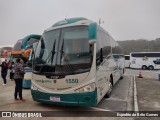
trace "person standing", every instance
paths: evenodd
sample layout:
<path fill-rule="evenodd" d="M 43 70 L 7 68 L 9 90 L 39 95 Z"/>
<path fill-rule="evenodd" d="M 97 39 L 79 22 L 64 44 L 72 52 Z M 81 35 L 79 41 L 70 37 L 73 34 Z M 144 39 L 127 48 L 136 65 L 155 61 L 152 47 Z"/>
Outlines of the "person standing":
<path fill-rule="evenodd" d="M 8 69 L 6 61 L 6 59 L 3 63 L 2 61 L 1 68 L 1 76 L 3 80 L 4 83 L 1 85 L 6 85 L 7 81 L 6 78 Z"/>
<path fill-rule="evenodd" d="M 18 92 L 19 94 L 19 96 L 20 100 L 25 101 L 22 96 L 22 87 L 24 75 L 25 74 L 23 66 L 21 63 L 19 57 L 16 61 L 16 62 L 14 66 L 15 73 L 14 73 L 15 87 L 15 93 L 14 94 L 15 100 L 19 100 L 17 97 Z"/>
<path fill-rule="evenodd" d="M 6 60 L 7 67 L 9 68 L 10 64 L 10 60 Z"/>
<path fill-rule="evenodd" d="M 10 79 L 13 80 L 14 74 L 14 62 L 12 62 L 9 68 L 10 70 Z"/>

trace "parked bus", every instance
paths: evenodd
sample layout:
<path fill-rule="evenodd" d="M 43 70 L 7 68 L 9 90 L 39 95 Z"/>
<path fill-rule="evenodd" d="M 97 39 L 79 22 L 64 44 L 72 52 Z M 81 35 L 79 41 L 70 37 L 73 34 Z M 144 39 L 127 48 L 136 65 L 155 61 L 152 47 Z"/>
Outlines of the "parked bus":
<path fill-rule="evenodd" d="M 15 44 L 11 53 L 11 61 L 16 62 L 17 57 L 18 58 L 21 58 L 22 56 L 22 52 L 21 47 L 22 43 L 22 39 L 21 39 L 19 40 L 18 40 L 16 44 Z"/>
<path fill-rule="evenodd" d="M 33 43 L 31 49 L 27 58 L 26 66 L 25 69 L 25 73 L 23 83 L 23 88 L 31 88 L 31 83 L 32 69 L 32 64 L 33 52 L 32 52 L 37 46 L 38 42 L 34 42 L 36 43 Z M 28 47 L 27 48 L 28 50 Z"/>
<path fill-rule="evenodd" d="M 13 57 L 11 58 L 14 62 L 15 60 L 13 59 L 20 58 L 24 58 L 24 59 L 28 57 L 29 54 L 31 49 L 33 48 L 27 46 L 31 46 L 33 43 L 38 42 L 41 36 L 42 35 L 38 35 L 32 34 L 33 35 L 29 35 L 22 39 L 18 40 L 16 44 L 14 45 L 13 50 L 11 56 Z"/>
<path fill-rule="evenodd" d="M 22 39 L 18 40 L 16 44 L 14 45 L 13 50 L 11 56 L 11 61 L 12 61 L 16 62 L 14 61 L 18 58 L 22 58 L 24 62 L 25 65 L 28 60 L 29 55 L 32 48 L 32 44 L 36 42 L 38 42 L 41 37 L 41 35 L 37 35 L 33 34 L 31 35 L 29 35 L 25 37 Z M 23 88 L 30 88 L 31 86 L 31 79 L 29 77 L 25 77 L 25 79 L 23 81 Z M 32 70 L 30 67 L 29 69 L 27 65 L 24 69 L 25 69 L 26 74 L 28 74 L 28 72 L 32 72 Z"/>
<path fill-rule="evenodd" d="M 131 62 L 130 68 L 144 69 L 144 70 L 148 69 L 151 70 L 156 69 L 160 69 L 160 63 L 158 62 L 160 59 L 160 52 L 132 52 L 134 53 L 130 53 L 130 64 Z"/>
<path fill-rule="evenodd" d="M 0 58 L 6 58 L 11 57 L 7 55 L 10 55 L 7 53 L 11 53 L 11 52 L 13 48 L 14 47 L 10 47 L 6 46 L 7 47 L 2 47 L 0 50 Z"/>
<path fill-rule="evenodd" d="M 41 37 L 41 35 L 31 34 L 33 35 L 29 35 L 24 38 L 22 42 L 22 47 L 21 45 L 22 53 L 23 57 L 27 58 L 28 57 L 30 52 L 32 48 L 33 43 L 35 43 L 39 41 Z"/>
<path fill-rule="evenodd" d="M 10 60 L 11 52 L 13 48 L 14 47 L 9 47 L 12 45 L 8 45 L 4 46 L 1 46 L 0 51 L 0 65 L 3 61 L 7 60 Z"/>
<path fill-rule="evenodd" d="M 130 67 L 130 55 L 125 55 L 125 67 L 128 68 Z"/>
<path fill-rule="evenodd" d="M 124 66 L 124 57 L 122 48 L 118 44 L 103 28 L 94 22 L 85 18 L 71 18 L 56 23 L 50 28 L 44 31 L 42 38 L 39 42 L 33 59 L 33 63 L 32 82 L 31 91 L 33 100 L 44 103 L 51 104 L 63 105 L 82 106 L 94 106 L 98 104 L 104 96 L 106 97 L 110 97 L 113 86 L 119 79 L 123 77 L 125 67 Z"/>

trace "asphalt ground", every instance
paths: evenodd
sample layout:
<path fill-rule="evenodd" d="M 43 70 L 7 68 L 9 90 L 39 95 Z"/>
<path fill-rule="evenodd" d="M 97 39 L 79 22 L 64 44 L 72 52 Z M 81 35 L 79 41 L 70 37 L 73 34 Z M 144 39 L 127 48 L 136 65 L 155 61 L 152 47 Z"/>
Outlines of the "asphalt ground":
<path fill-rule="evenodd" d="M 30 89 L 23 89 L 23 96 L 26 101 L 24 102 L 20 101 L 15 101 L 14 98 L 14 91 L 15 83 L 7 78 L 8 80 L 6 81 L 8 81 L 6 86 L 0 85 L 0 92 L 1 90 L 0 97 L 0 111 L 4 111 L 8 110 L 13 111 L 57 111 L 70 110 L 74 110 L 72 109 L 79 111 L 77 110 L 89 111 L 93 110 L 100 111 L 124 111 L 133 110 L 132 103 L 133 105 L 133 101 L 131 93 L 133 92 L 133 80 L 130 78 L 134 78 L 126 75 L 125 75 L 123 79 L 118 81 L 114 86 L 113 89 L 112 94 L 110 98 L 103 98 L 101 101 L 97 106 L 93 107 L 70 107 L 66 107 L 53 105 L 49 105 L 40 103 L 33 101 Z M 0 82 L 2 85 L 2 80 L 0 77 Z"/>
<path fill-rule="evenodd" d="M 159 79 L 160 70 L 144 70 L 136 69 L 126 68 L 126 74 L 129 75 L 133 75 L 137 76 L 141 70 L 141 73 L 144 78 L 151 79 Z"/>
<path fill-rule="evenodd" d="M 9 110 L 16 111 L 20 110 L 23 111 L 28 111 L 32 110 L 39 111 L 53 111 L 53 107 L 51 105 L 47 105 L 39 103 L 33 101 L 30 94 L 30 89 L 25 89 L 23 90 L 23 94 L 26 98 L 26 102 L 16 101 L 13 99 L 14 91 L 14 81 L 10 81 L 8 78 L 8 81 L 7 86 L 2 86 L 2 79 L 0 79 L 0 111 L 11 111 Z M 140 112 L 144 112 L 148 111 L 151 112 L 155 112 L 160 111 L 160 81 L 156 79 L 150 78 L 139 78 L 135 77 L 135 80 L 137 91 L 137 97 L 138 111 Z M 111 111 L 121 110 L 126 112 L 129 111 L 133 111 L 133 107 L 130 103 L 136 104 L 131 100 L 134 100 L 130 97 L 125 97 L 130 93 L 132 94 L 132 87 L 132 82 L 126 82 L 132 80 L 127 78 L 134 78 L 133 76 L 127 76 L 129 77 L 125 77 L 125 79 L 119 81 L 114 87 L 113 93 L 111 97 L 112 98 L 102 100 L 102 102 L 95 108 L 102 108 L 102 110 Z M 2 118 L 5 120 L 11 119 L 18 120 L 24 119 L 35 120 L 44 120 L 42 119 L 50 120 L 57 119 L 55 120 L 71 119 L 71 120 L 76 118 L 78 120 L 92 119 L 107 120 L 119 120 L 123 119 L 130 120 L 136 119 L 135 120 L 139 119 L 146 120 L 144 119 L 153 120 L 159 120 L 160 118 L 160 117 L 78 117 L 74 116 L 75 117 L 61 117 L 31 118 Z M 80 110 L 84 111 L 84 109 L 79 107 L 77 108 L 75 107 L 69 108 L 65 106 L 63 107 L 61 106 L 59 110 L 59 106 L 54 106 L 54 110 L 57 111 L 64 111 L 70 109 Z M 85 108 L 87 112 L 87 110 L 95 110 L 96 112 L 96 109 Z M 124 86 L 128 86 L 129 87 L 124 87 Z M 121 94 L 124 93 L 125 91 L 125 94 Z M 130 89 L 131 89 L 131 90 L 127 90 Z"/>
<path fill-rule="evenodd" d="M 137 98 L 138 96 L 139 111 L 160 111 L 160 80 L 154 79 L 138 78 L 136 78 L 137 90 L 138 93 Z"/>
<path fill-rule="evenodd" d="M 135 82 L 136 80 L 137 93 L 138 109 L 140 113 L 149 113 L 157 115 L 157 113 L 159 117 L 154 117 L 151 115 L 153 117 L 140 117 L 135 119 L 149 120 L 153 119 L 154 120 L 160 120 L 160 80 L 156 79 L 146 78 L 145 77 L 141 78 L 136 77 Z"/>
<path fill-rule="evenodd" d="M 11 119 L 16 120 L 26 119 L 33 120 L 44 120 L 42 119 L 50 120 L 57 119 L 55 120 L 71 119 L 71 120 L 76 118 L 78 120 L 94 119 L 105 120 L 119 120 L 123 119 L 130 120 L 134 119 L 130 117 L 124 118 L 118 117 L 96 117 L 103 113 L 107 114 L 106 116 L 111 113 L 112 114 L 116 115 L 116 111 L 124 111 L 131 110 L 132 106 L 130 100 L 132 100 L 131 96 L 129 96 L 130 90 L 130 86 L 132 86 L 130 77 L 125 75 L 123 79 L 118 81 L 115 85 L 113 89 L 112 95 L 110 99 L 104 98 L 97 106 L 88 108 L 80 107 L 73 107 L 63 106 L 49 105 L 36 102 L 32 100 L 30 89 L 23 89 L 23 96 L 26 100 L 25 102 L 19 101 L 15 101 L 14 98 L 14 88 L 15 86 L 14 81 L 9 80 L 9 76 L 7 76 L 7 85 L 5 86 L 2 85 L 2 78 L 0 78 L 0 112 L 8 112 L 13 111 L 11 112 L 32 111 L 46 111 L 50 112 L 56 116 L 62 112 L 64 113 L 63 117 L 59 116 L 60 117 L 49 117 L 35 118 L 29 117 L 31 118 L 17 118 L 19 117 L 11 118 L 0 118 L 0 119 L 7 120 Z M 95 117 L 88 116 L 87 112 L 93 111 L 95 111 L 90 114 L 94 114 Z M 82 111 L 81 115 L 84 117 L 81 117 L 79 113 L 78 115 L 76 111 Z M 65 117 L 69 115 L 71 115 L 71 117 Z"/>

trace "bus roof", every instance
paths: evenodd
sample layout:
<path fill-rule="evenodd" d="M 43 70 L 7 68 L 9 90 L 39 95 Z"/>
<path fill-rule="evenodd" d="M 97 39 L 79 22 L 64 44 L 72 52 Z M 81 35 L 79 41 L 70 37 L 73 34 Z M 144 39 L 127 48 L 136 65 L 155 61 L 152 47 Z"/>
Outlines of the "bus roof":
<path fill-rule="evenodd" d="M 14 48 L 12 47 L 2 47 L 1 50 L 3 49 L 4 50 L 12 50 Z"/>
<path fill-rule="evenodd" d="M 1 45 L 0 47 L 1 49 L 5 47 L 12 47 L 12 49 L 14 45 Z"/>
<path fill-rule="evenodd" d="M 56 27 L 59 26 L 73 23 L 83 20 L 87 20 L 88 19 L 81 17 L 77 17 L 79 18 L 71 18 L 59 21 L 60 22 L 55 23 L 52 27 Z"/>
<path fill-rule="evenodd" d="M 96 22 L 94 22 L 88 19 L 81 17 L 77 17 L 79 18 L 71 18 L 63 20 L 60 21 L 56 23 L 52 26 L 44 31 L 45 32 L 46 32 L 56 29 L 66 27 L 80 25 L 87 25 L 94 24 L 96 27 Z"/>
<path fill-rule="evenodd" d="M 25 49 L 26 46 L 28 41 L 30 40 L 30 38 L 40 39 L 41 37 L 41 35 L 34 34 L 30 34 L 32 35 L 29 35 L 24 38 L 23 38 L 22 42 L 21 49 Z"/>
<path fill-rule="evenodd" d="M 27 43 L 31 38 L 40 39 L 41 37 L 41 35 L 34 34 L 30 34 L 32 35 L 29 35 L 25 37 L 24 38 L 17 41 L 13 48 L 12 54 L 22 54 L 22 50 L 24 50 L 26 48 L 27 44 Z M 35 42 L 37 42 L 36 39 Z"/>
<path fill-rule="evenodd" d="M 19 39 L 16 43 L 13 48 L 13 51 L 11 52 L 16 51 L 20 51 L 21 50 L 22 40 L 23 39 Z"/>
<path fill-rule="evenodd" d="M 66 27 L 77 26 L 84 25 L 88 26 L 89 32 L 90 43 L 91 42 L 93 41 L 94 42 L 96 38 L 96 33 L 95 35 L 97 28 L 97 23 L 90 20 L 82 17 L 77 17 L 79 18 L 71 18 L 60 21 L 56 23 L 51 27 L 45 30 L 44 33 L 47 32 L 52 31 L 52 30 Z"/>

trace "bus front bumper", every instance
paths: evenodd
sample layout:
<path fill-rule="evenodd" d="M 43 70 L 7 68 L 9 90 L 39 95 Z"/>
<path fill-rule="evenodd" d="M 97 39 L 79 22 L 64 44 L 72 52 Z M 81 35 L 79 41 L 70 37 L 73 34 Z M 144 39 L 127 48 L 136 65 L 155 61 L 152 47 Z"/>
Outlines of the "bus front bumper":
<path fill-rule="evenodd" d="M 40 102 L 48 104 L 62 105 L 75 106 L 87 106 L 85 107 L 93 106 L 97 105 L 97 90 L 93 91 L 94 92 L 80 93 L 64 94 L 58 94 L 44 93 L 37 90 L 31 90 L 32 97 L 34 101 Z M 55 100 L 51 99 L 53 98 L 57 99 Z"/>

